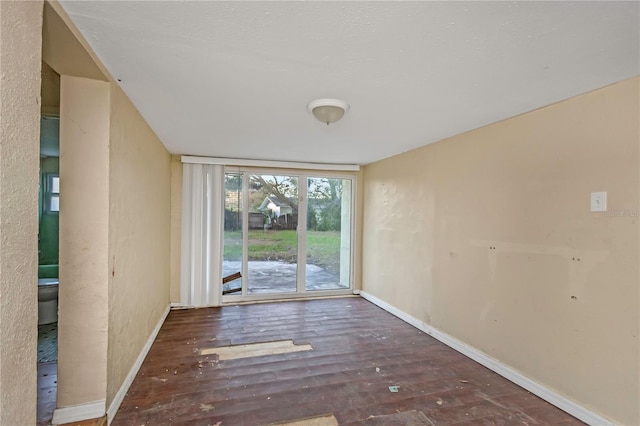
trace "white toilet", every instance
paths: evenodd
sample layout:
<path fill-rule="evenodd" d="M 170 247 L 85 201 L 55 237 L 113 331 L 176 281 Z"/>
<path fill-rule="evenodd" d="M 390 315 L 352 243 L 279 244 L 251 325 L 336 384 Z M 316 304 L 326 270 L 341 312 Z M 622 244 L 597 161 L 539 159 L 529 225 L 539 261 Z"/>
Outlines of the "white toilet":
<path fill-rule="evenodd" d="M 58 285 L 59 283 L 58 278 L 40 278 L 38 281 L 38 325 L 47 324 L 57 322 L 58 316 Z"/>

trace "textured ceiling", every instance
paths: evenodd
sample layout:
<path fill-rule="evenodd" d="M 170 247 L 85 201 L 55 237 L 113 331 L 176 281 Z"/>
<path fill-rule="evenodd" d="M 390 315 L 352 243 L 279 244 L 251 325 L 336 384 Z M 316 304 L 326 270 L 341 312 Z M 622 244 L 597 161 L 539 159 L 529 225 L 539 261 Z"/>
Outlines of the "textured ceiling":
<path fill-rule="evenodd" d="M 640 74 L 639 41 L 640 14 L 637 2 L 251 2 L 60 1 L 62 5 L 102 61 L 171 152 L 193 155 L 316 162 L 365 164 L 528 111 Z M 344 99 L 351 107 L 340 122 L 327 126 L 317 121 L 305 108 L 311 100 L 328 97 Z"/>

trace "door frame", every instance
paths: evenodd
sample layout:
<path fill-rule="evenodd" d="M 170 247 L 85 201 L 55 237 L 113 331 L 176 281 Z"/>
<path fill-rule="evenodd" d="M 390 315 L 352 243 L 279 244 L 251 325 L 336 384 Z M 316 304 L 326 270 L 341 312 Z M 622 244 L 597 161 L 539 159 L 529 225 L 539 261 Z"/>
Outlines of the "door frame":
<path fill-rule="evenodd" d="M 357 179 L 357 173 L 316 170 L 225 166 L 225 173 L 242 173 L 242 210 L 242 258 L 241 262 L 242 282 L 242 294 L 235 294 L 221 295 L 221 304 L 224 305 L 244 302 L 298 299 L 335 296 L 341 296 L 354 294 L 355 284 L 356 235 Z M 297 236 L 297 259 L 296 292 L 288 292 L 264 294 L 247 294 L 248 276 L 248 231 L 249 199 L 248 195 L 249 183 L 249 177 L 253 174 L 280 176 L 293 176 L 298 177 L 298 219 L 296 232 Z M 305 287 L 306 267 L 307 197 L 308 178 L 320 178 L 347 179 L 351 181 L 350 233 L 349 274 L 349 287 L 344 289 L 307 291 Z M 222 221 L 223 248 L 224 252 L 224 221 Z M 300 268 L 300 259 L 304 259 L 303 266 Z M 222 206 L 224 215 L 224 200 Z M 304 185 L 299 184 L 304 180 Z"/>

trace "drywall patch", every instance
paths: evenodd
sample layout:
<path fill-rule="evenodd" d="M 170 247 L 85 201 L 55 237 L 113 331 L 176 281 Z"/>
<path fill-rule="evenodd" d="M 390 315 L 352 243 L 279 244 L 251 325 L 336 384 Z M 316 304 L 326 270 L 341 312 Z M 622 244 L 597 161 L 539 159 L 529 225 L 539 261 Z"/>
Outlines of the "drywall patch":
<path fill-rule="evenodd" d="M 331 414 L 328 414 L 319 416 L 306 418 L 283 423 L 278 423 L 273 425 L 282 426 L 336 426 L 339 424 L 336 418 Z"/>
<path fill-rule="evenodd" d="M 200 355 L 217 355 L 219 360 L 226 360 L 260 356 L 306 351 L 314 349 L 310 344 L 300 345 L 295 345 L 292 340 L 284 340 L 282 341 L 276 341 L 250 344 L 240 345 L 235 345 L 222 347 L 204 348 L 200 349 Z"/>
<path fill-rule="evenodd" d="M 386 426 L 392 426 L 396 425 L 399 426 L 404 425 L 427 426 L 434 426 L 434 423 L 421 411 L 412 410 L 410 411 L 400 412 L 388 415 L 372 416 L 363 421 L 363 425 Z"/>

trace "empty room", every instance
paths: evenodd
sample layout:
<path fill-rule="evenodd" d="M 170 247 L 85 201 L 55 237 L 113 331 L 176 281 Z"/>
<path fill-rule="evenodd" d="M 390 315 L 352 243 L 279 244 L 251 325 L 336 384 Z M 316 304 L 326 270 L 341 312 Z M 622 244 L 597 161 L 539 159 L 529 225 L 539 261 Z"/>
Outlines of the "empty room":
<path fill-rule="evenodd" d="M 636 1 L 549 2 L 279 1 L 7 1 L 0 1 L 0 425 L 420 425 L 640 425 L 640 3 Z"/>

